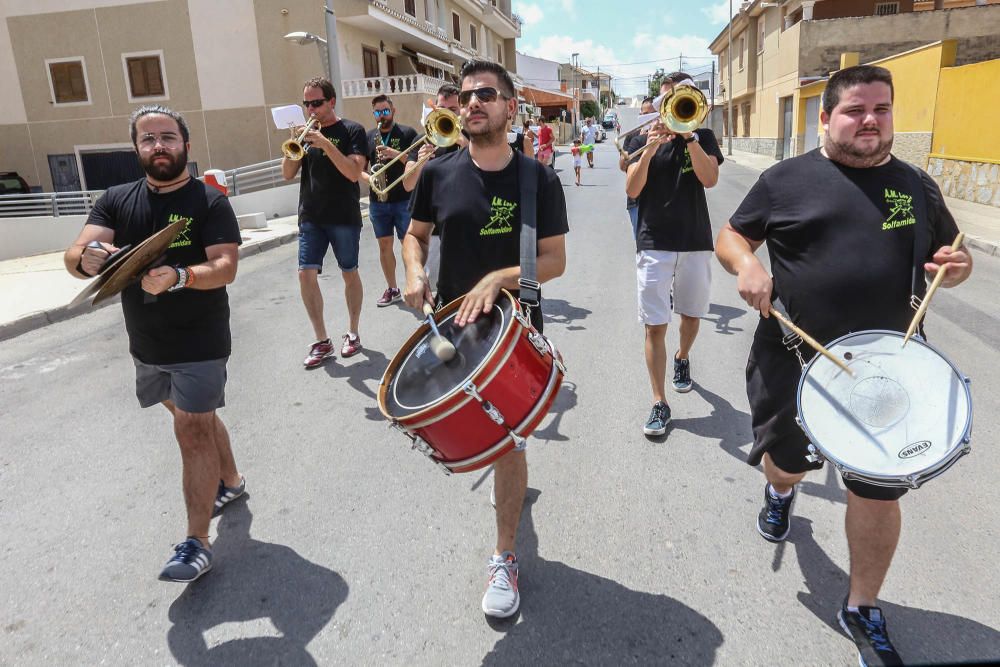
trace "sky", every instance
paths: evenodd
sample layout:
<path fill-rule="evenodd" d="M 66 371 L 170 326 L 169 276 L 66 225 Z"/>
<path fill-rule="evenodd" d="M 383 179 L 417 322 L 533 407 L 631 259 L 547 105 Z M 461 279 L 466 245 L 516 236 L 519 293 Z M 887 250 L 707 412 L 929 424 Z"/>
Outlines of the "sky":
<path fill-rule="evenodd" d="M 606 71 L 617 77 L 612 86 L 619 96 L 629 96 L 646 91 L 646 77 L 660 67 L 668 72 L 680 69 L 680 60 L 683 56 L 683 70 L 692 74 L 709 70 L 713 61 L 708 45 L 727 25 L 730 0 L 617 0 L 513 0 L 512 10 L 524 19 L 521 36 L 517 41 L 517 50 L 528 55 L 568 63 L 572 53 L 579 53 L 579 63 L 584 69 Z M 738 11 L 740 0 L 733 0 L 733 11 Z"/>

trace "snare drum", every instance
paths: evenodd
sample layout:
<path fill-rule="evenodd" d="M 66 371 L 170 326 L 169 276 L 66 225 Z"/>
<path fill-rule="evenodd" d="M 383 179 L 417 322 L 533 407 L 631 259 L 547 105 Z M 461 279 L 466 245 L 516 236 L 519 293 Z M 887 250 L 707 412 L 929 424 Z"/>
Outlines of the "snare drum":
<path fill-rule="evenodd" d="M 546 415 L 560 387 L 565 371 L 561 358 L 551 341 L 535 330 L 520 305 L 508 291 L 501 290 L 491 312 L 462 327 L 455 326 L 454 318 L 463 299 L 452 301 L 434 315 L 439 331 L 455 345 L 457 355 L 447 363 L 438 359 L 430 347 L 431 331 L 426 322 L 411 336 L 392 360 L 381 381 L 378 394 L 379 408 L 392 424 L 408 436 L 412 445 L 448 472 L 466 472 L 485 467 L 525 441 Z"/>
<path fill-rule="evenodd" d="M 854 378 L 818 353 L 804 368 L 797 390 L 798 422 L 810 440 L 811 460 L 830 460 L 846 479 L 854 479 L 878 486 L 916 488 L 945 471 L 970 450 L 972 403 L 967 378 L 937 350 L 919 338 L 913 338 L 902 348 L 903 334 L 892 331 L 871 330 L 852 333 L 837 339 L 827 346 L 831 353 L 842 359 L 854 373 Z"/>

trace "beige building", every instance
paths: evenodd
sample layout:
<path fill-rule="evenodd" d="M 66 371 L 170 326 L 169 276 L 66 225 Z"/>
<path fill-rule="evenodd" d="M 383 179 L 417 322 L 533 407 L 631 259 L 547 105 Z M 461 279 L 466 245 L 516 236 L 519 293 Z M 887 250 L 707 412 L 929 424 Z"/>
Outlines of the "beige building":
<path fill-rule="evenodd" d="M 298 30 L 325 36 L 323 0 L 6 0 L 0 4 L 0 154 L 0 171 L 18 171 L 30 184 L 46 191 L 99 189 L 137 177 L 138 169 L 128 134 L 128 115 L 142 103 L 162 103 L 184 114 L 192 130 L 190 159 L 200 173 L 209 168 L 229 169 L 277 158 L 288 131 L 275 129 L 269 108 L 301 102 L 302 82 L 325 71 L 318 48 L 288 41 L 283 36 Z M 516 68 L 515 41 L 520 33 L 520 19 L 511 13 L 510 0 L 335 0 L 342 86 L 337 106 L 339 114 L 373 128 L 370 97 L 383 91 L 393 95 L 401 123 L 418 124 L 421 104 L 444 83 L 452 81 L 464 61 L 476 57 L 497 61 L 509 69 Z"/>
<path fill-rule="evenodd" d="M 933 11 L 933 4 L 924 12 L 926 3 L 912 0 L 785 0 L 780 2 L 757 0 L 742 3 L 739 14 L 732 19 L 732 54 L 729 50 L 729 29 L 724 29 L 709 46 L 720 62 L 720 100 L 724 126 L 733 134 L 733 147 L 779 158 L 800 154 L 818 145 L 819 97 L 800 96 L 799 91 L 840 68 L 840 55 L 852 51 L 859 62 L 872 62 L 945 40 L 955 43 L 954 65 L 960 66 L 1000 57 L 1000 0 L 965 3 L 973 6 Z M 897 151 L 912 152 L 915 163 L 930 150 L 930 132 L 897 133 Z M 807 106 L 800 115 L 797 107 L 800 97 Z M 733 118 L 727 116 L 730 97 L 733 104 Z M 732 90 L 728 90 L 730 70 L 732 75 Z"/>

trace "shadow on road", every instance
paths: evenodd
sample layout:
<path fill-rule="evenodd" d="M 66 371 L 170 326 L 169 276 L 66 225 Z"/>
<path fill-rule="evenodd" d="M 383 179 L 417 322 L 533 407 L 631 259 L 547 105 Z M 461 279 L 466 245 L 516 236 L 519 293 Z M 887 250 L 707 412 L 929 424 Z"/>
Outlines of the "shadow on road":
<path fill-rule="evenodd" d="M 713 303 L 709 308 L 709 315 L 702 318 L 705 321 L 714 324 L 716 333 L 727 335 L 743 331 L 743 328 L 735 328 L 730 325 L 732 321 L 738 319 L 748 312 L 747 310 Z M 715 318 L 710 317 L 714 314 Z"/>
<path fill-rule="evenodd" d="M 389 364 L 389 360 L 382 352 L 364 347 L 358 355 L 347 360 L 340 359 L 328 360 L 322 367 L 331 378 L 346 378 L 348 386 L 375 402 L 377 401 L 377 385 Z M 366 419 L 373 421 L 383 421 L 384 417 L 376 406 L 365 408 Z M 366 382 L 372 382 L 376 389 L 369 388 Z"/>
<path fill-rule="evenodd" d="M 670 423 L 670 431 L 685 431 L 701 437 L 718 440 L 720 448 L 744 464 L 746 460 L 746 453 L 740 449 L 752 443 L 753 439 L 750 415 L 735 408 L 728 401 L 699 384 L 695 383 L 692 390 L 707 402 L 713 411 L 705 417 L 688 417 L 674 418 Z"/>
<path fill-rule="evenodd" d="M 570 438 L 558 432 L 563 415 L 575 407 L 578 402 L 577 385 L 570 381 L 563 381 L 555 400 L 550 409 L 549 415 L 555 415 L 545 427 L 534 432 L 531 437 L 551 442 L 567 442 Z"/>
<path fill-rule="evenodd" d="M 888 625 L 889 635 L 906 664 L 950 664 L 976 662 L 995 664 L 1000 655 L 1000 632 L 978 622 L 955 615 L 931 611 L 880 601 Z M 843 634 L 835 617 L 848 589 L 848 575 L 827 556 L 814 539 L 811 521 L 799 518 L 791 532 L 788 540 L 793 543 L 808 592 L 800 592 L 797 597 L 801 603 L 838 634 Z M 889 577 L 911 575 L 897 556 Z M 931 584 L 936 587 L 947 586 L 947 582 L 938 581 Z"/>
<path fill-rule="evenodd" d="M 166 639 L 175 660 L 182 665 L 206 666 L 225 665 L 317 665 L 306 647 L 332 619 L 337 608 L 348 596 L 348 586 L 337 573 L 308 561 L 286 546 L 259 541 L 249 537 L 252 514 L 246 502 L 238 501 L 227 507 L 219 523 L 219 535 L 214 547 L 214 568 L 205 577 L 187 587 L 169 608 L 170 629 Z M 235 623 L 245 623 L 245 628 L 232 628 Z M 222 635 L 217 643 L 211 636 L 215 634 Z M 238 632 L 238 638 L 228 638 Z"/>
<path fill-rule="evenodd" d="M 543 313 L 546 322 L 551 322 L 555 324 L 566 326 L 568 330 L 572 331 L 585 329 L 586 327 L 575 325 L 576 322 L 584 320 L 592 311 L 583 307 L 575 306 L 562 299 L 545 299 L 543 303 Z"/>
<path fill-rule="evenodd" d="M 576 663 L 617 665 L 626 663 L 659 664 L 711 665 L 723 640 L 722 633 L 709 619 L 670 597 L 631 590 L 612 580 L 543 558 L 538 554 L 538 538 L 533 525 L 533 514 L 540 492 L 529 488 L 519 530 L 520 589 L 522 594 L 520 612 L 512 619 L 488 619 L 494 629 L 505 634 L 483 660 L 483 665 L 552 665 Z"/>

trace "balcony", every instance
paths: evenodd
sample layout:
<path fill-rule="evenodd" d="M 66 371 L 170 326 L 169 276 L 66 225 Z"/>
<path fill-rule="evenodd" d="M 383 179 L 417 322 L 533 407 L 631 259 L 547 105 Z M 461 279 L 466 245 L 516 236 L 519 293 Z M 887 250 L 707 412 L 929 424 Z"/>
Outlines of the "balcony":
<path fill-rule="evenodd" d="M 342 82 L 343 98 L 366 98 L 381 94 L 398 94 L 418 93 L 424 95 L 435 95 L 440 86 L 451 82 L 420 74 L 400 75 L 354 79 L 347 79 Z"/>
<path fill-rule="evenodd" d="M 397 10 L 381 0 L 367 0 L 358 11 L 348 12 L 346 16 L 341 17 L 338 9 L 338 22 L 354 26 L 388 41 L 411 45 L 416 39 L 419 45 L 425 50 L 448 52 L 449 35 L 445 30 L 426 21 Z"/>
<path fill-rule="evenodd" d="M 497 0 L 455 0 L 457 4 L 475 17 L 481 16 L 484 24 L 504 39 L 520 38 L 522 20 L 518 16 L 509 14 L 509 3 L 504 7 L 500 6 Z"/>
<path fill-rule="evenodd" d="M 465 60 L 482 57 L 478 52 L 454 39 L 453 39 L 449 41 L 449 53 L 460 57 Z"/>

